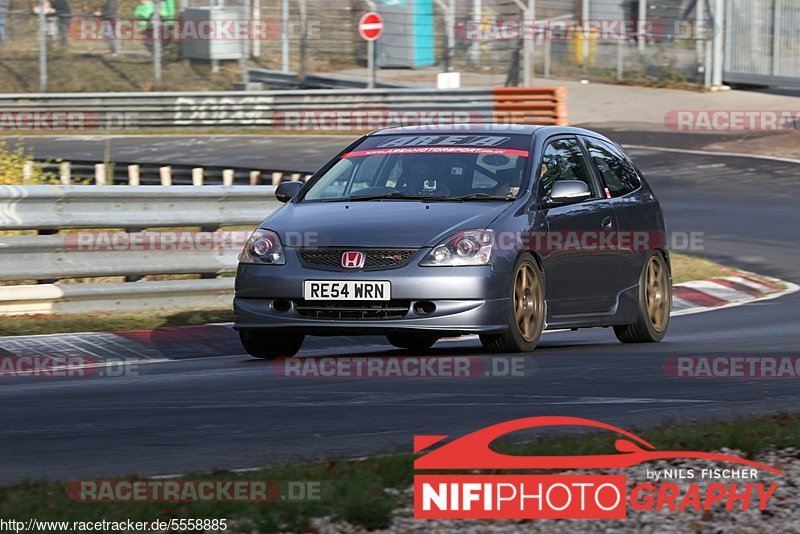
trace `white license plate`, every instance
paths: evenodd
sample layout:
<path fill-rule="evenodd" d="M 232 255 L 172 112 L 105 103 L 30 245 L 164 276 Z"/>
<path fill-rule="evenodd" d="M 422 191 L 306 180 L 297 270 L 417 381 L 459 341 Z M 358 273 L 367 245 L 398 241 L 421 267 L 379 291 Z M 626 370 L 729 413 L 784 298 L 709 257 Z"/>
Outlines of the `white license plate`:
<path fill-rule="evenodd" d="M 391 296 L 391 284 L 387 281 L 304 281 L 304 300 L 364 300 L 381 301 L 390 300 Z"/>

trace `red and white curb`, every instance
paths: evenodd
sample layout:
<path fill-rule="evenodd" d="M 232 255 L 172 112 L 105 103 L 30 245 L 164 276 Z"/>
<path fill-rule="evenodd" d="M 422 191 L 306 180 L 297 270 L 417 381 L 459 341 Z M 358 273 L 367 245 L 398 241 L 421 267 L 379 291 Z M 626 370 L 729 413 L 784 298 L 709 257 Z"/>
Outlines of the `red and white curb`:
<path fill-rule="evenodd" d="M 678 316 L 737 306 L 753 302 L 777 298 L 798 291 L 800 287 L 795 284 L 743 271 L 738 271 L 733 275 L 705 280 L 684 282 L 673 286 L 673 303 L 672 316 Z"/>

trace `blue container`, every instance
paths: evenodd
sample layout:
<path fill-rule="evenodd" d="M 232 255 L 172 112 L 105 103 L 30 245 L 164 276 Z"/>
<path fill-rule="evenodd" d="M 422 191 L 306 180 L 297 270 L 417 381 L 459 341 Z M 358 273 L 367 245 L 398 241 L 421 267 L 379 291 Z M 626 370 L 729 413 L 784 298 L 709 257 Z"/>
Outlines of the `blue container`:
<path fill-rule="evenodd" d="M 436 61 L 435 56 L 434 21 L 434 0 L 377 0 L 378 11 L 384 19 L 384 30 L 380 38 L 376 42 L 377 66 L 384 68 L 416 68 L 434 65 Z"/>

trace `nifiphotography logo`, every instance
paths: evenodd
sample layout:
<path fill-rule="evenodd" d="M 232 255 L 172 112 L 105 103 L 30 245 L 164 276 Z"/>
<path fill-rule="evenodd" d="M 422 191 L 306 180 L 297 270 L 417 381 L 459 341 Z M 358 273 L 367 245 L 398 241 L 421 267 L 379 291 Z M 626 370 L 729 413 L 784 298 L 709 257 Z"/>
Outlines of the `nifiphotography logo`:
<path fill-rule="evenodd" d="M 624 519 L 629 507 L 635 510 L 709 510 L 712 505 L 723 505 L 729 510 L 766 509 L 779 484 L 757 482 L 699 482 L 711 479 L 738 479 L 757 480 L 759 471 L 782 475 L 782 470 L 733 455 L 696 451 L 660 451 L 643 439 L 627 431 L 605 423 L 583 418 L 560 416 L 544 416 L 518 419 L 497 424 L 478 430 L 426 452 L 414 461 L 415 471 L 469 471 L 471 474 L 414 474 L 414 519 Z M 530 429 L 568 426 L 607 430 L 617 434 L 615 453 L 590 455 L 522 456 L 504 454 L 490 449 L 492 442 L 509 433 Z M 695 480 L 685 487 L 663 481 L 667 478 L 676 478 L 671 469 L 644 469 L 642 480 L 628 482 L 626 474 L 563 474 L 564 470 L 602 469 L 608 470 L 628 468 L 648 462 L 669 459 L 692 459 L 735 464 L 729 468 L 680 470 L 678 478 Z M 445 440 L 446 435 L 423 435 L 414 437 L 414 452 L 424 451 Z M 494 474 L 499 470 L 511 470 L 516 474 Z M 543 470 L 557 470 L 558 474 L 539 474 Z M 525 470 L 536 470 L 537 474 L 517 474 Z M 492 474 L 475 473 L 482 470 L 493 470 Z"/>

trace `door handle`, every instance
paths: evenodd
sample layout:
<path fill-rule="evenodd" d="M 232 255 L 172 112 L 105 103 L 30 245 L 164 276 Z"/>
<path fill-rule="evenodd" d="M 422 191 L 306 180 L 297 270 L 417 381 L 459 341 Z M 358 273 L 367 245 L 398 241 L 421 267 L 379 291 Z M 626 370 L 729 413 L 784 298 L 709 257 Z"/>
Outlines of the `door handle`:
<path fill-rule="evenodd" d="M 602 227 L 605 229 L 611 229 L 613 225 L 612 217 L 608 216 L 604 218 L 603 218 L 601 222 Z"/>

